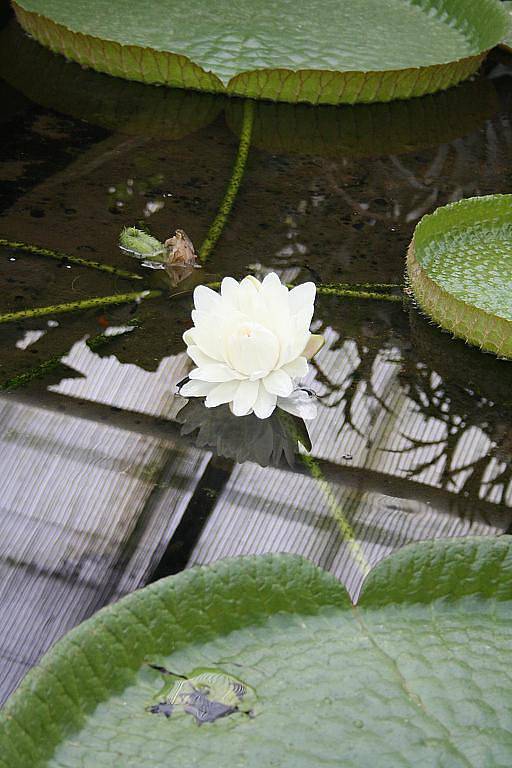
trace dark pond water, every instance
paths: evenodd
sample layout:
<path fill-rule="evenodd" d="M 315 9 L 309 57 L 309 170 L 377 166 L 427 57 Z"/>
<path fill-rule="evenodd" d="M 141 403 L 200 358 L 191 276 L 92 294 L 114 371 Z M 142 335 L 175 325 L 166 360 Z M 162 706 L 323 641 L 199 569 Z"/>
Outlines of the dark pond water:
<path fill-rule="evenodd" d="M 262 466 L 283 450 L 285 439 L 277 428 L 242 418 L 234 427 L 222 415 L 207 422 L 196 409 L 189 417 L 186 431 L 200 426 L 204 448 L 179 430 L 175 387 L 191 368 L 180 337 L 189 324 L 193 283 L 276 271 L 288 282 L 403 284 L 405 250 L 419 218 L 439 205 L 473 195 L 510 191 L 512 180 L 512 132 L 510 123 L 512 60 L 504 53 L 494 53 L 477 79 L 436 97 L 386 105 L 318 109 L 256 103 L 251 148 L 235 207 L 207 264 L 174 289 L 158 272 L 144 269 L 116 246 L 125 225 L 144 225 L 162 240 L 181 227 L 199 248 L 211 226 L 228 185 L 239 142 L 243 102 L 140 86 L 88 72 L 44 51 L 9 24 L 0 31 L 0 239 L 30 244 L 139 274 L 138 280 L 5 245 L 0 247 L 0 314 L 150 289 L 162 291 L 156 298 L 1 323 L 0 460 L 0 687 L 3 698 L 58 636 L 106 603 L 158 577 L 226 556 L 273 551 L 299 552 L 337 575 L 355 597 L 368 570 L 391 551 L 413 540 L 474 534 L 499 535 L 510 529 L 512 501 L 512 365 L 471 349 L 428 324 L 397 287 L 386 292 L 398 301 L 319 296 L 313 325 L 326 336 L 326 345 L 314 361 L 306 383 L 318 396 L 318 417 L 309 425 L 313 458 Z"/>

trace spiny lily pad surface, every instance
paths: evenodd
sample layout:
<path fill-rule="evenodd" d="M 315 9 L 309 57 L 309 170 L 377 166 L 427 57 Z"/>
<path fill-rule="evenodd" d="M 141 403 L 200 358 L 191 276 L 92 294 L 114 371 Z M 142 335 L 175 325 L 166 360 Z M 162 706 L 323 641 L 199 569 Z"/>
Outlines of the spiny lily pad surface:
<path fill-rule="evenodd" d="M 498 0 L 316 0 L 302 4 L 291 0 L 218 0 L 213 4 L 202 0 L 151 0 L 135 3 L 131 0 L 88 0 L 87 4 L 68 0 L 16 0 L 13 5 L 21 25 L 41 43 L 75 61 L 113 75 L 145 82 L 277 100 L 332 104 L 391 100 L 426 94 L 449 87 L 475 73 L 488 50 L 502 41 L 508 30 L 507 13 Z"/>
<path fill-rule="evenodd" d="M 412 290 L 421 309 L 442 327 L 470 343 L 500 356 L 512 358 L 512 195 L 493 195 L 468 199 L 442 207 L 422 219 L 416 228 L 408 255 L 408 274 Z"/>
<path fill-rule="evenodd" d="M 467 768 L 509 768 L 512 762 L 512 539 L 506 536 L 420 543 L 405 548 L 380 564 L 369 576 L 357 607 L 352 605 L 343 587 L 331 576 L 302 559 L 289 555 L 242 558 L 188 571 L 153 584 L 95 615 L 60 641 L 11 698 L 1 716 L 0 761 L 1 768 L 77 768 L 96 767 L 151 768 L 241 766 L 307 768 L 329 766 L 396 768 L 400 766 Z"/>

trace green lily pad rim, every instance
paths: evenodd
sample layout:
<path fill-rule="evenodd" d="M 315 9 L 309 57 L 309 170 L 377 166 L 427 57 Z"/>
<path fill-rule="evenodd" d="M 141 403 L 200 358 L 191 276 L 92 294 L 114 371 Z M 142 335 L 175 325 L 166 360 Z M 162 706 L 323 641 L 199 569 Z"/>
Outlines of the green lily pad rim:
<path fill-rule="evenodd" d="M 463 199 L 439 208 L 431 214 L 425 215 L 416 226 L 413 237 L 408 249 L 406 278 L 410 289 L 421 311 L 441 327 L 484 351 L 492 352 L 499 357 L 512 358 L 512 323 L 505 318 L 493 314 L 455 297 L 433 280 L 422 265 L 422 247 L 433 236 L 449 230 L 451 226 L 472 225 L 477 221 L 488 220 L 512 222 L 512 194 L 497 194 Z"/>
<path fill-rule="evenodd" d="M 19 22 L 26 31 L 43 45 L 83 65 L 111 75 L 141 82 L 193 89 L 249 98 L 312 104 L 346 104 L 380 102 L 416 97 L 444 90 L 468 78 L 476 72 L 490 50 L 503 41 L 508 25 L 507 12 L 499 3 L 488 0 L 487 24 L 492 13 L 494 27 L 480 50 L 471 55 L 445 63 L 399 69 L 364 71 L 346 71 L 278 68 L 247 71 L 233 76 L 226 85 L 214 72 L 208 71 L 184 55 L 105 39 L 82 33 L 39 13 L 25 9 L 21 0 L 12 4 Z M 468 10 L 476 17 L 475 6 Z M 456 7 L 461 4 L 460 0 L 454 0 Z"/>
<path fill-rule="evenodd" d="M 167 655 L 191 642 L 204 642 L 247 625 L 263 624 L 269 616 L 278 613 L 315 614 L 324 608 L 355 610 L 344 587 L 331 575 L 301 557 L 287 554 L 244 557 L 222 560 L 212 565 L 192 568 L 137 591 L 103 609 L 64 636 L 27 675 L 0 713 L 0 768 L 24 768 L 44 765 L 60 742 L 82 726 L 86 717 L 99 703 L 132 683 L 138 671 L 146 661 Z M 470 595 L 482 599 L 511 600 L 512 536 L 434 540 L 408 545 L 380 563 L 366 579 L 359 604 L 370 609 L 393 605 L 454 601 Z M 109 651 L 113 640 L 124 649 L 115 659 Z M 166 621 L 160 619 L 163 610 Z"/>

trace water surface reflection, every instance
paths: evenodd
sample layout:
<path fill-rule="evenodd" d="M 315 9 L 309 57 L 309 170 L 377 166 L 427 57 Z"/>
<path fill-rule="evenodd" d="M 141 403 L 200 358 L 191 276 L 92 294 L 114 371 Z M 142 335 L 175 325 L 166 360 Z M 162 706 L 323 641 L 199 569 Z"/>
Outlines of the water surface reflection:
<path fill-rule="evenodd" d="M 191 299 L 186 282 L 179 296 L 163 286 L 160 297 L 123 306 L 1 325 L 0 439 L 2 446 L 0 568 L 2 695 L 6 694 L 55 638 L 103 604 L 159 576 L 189 565 L 248 552 L 288 551 L 301 553 L 336 574 L 357 595 L 366 571 L 392 550 L 412 540 L 474 533 L 496 535 L 509 529 L 512 503 L 511 365 L 468 348 L 430 326 L 409 304 L 319 297 L 314 328 L 328 339 L 304 383 L 318 395 L 318 418 L 310 424 L 311 454 L 290 445 L 280 426 L 236 421 L 234 432 L 222 414 L 187 413 L 188 429 L 201 434 L 201 448 L 181 430 L 175 387 L 190 371 L 181 336 L 189 324 Z M 283 281 L 402 283 L 405 246 L 419 217 L 436 206 L 472 194 L 508 191 L 512 150 L 509 110 L 510 59 L 499 53 L 478 79 L 447 93 L 405 104 L 321 110 L 258 104 L 250 161 L 233 213 L 201 280 L 277 270 Z M 0 235 L 133 270 L 139 267 L 116 247 L 121 226 L 146 222 L 161 240 L 179 226 L 200 245 L 223 197 L 236 151 L 240 123 L 239 102 L 121 83 L 62 62 L 12 29 L 1 31 L 0 75 L 5 77 L 6 110 L 1 121 Z M 0 268 L 6 288 L 0 296 L 1 312 L 157 286 L 142 269 L 139 281 L 1 247 Z"/>

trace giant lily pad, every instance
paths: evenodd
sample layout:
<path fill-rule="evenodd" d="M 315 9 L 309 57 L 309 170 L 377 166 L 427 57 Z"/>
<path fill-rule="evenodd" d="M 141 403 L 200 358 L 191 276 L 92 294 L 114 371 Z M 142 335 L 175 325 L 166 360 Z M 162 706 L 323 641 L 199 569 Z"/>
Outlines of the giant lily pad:
<path fill-rule="evenodd" d="M 470 343 L 503 357 L 512 358 L 512 195 L 495 195 L 467 199 L 439 208 L 433 214 L 425 216 L 417 225 L 408 255 L 407 267 L 411 288 L 421 309 L 442 327 Z"/>
<path fill-rule="evenodd" d="M 341 103 L 381 101 L 422 95 L 449 87 L 475 73 L 488 50 L 502 41 L 508 29 L 507 13 L 498 0 L 313 0 L 305 4 L 289 0 L 240 0 L 219 0 L 213 5 L 201 0 L 148 0 L 142 4 L 126 0 L 90 0 L 86 4 L 68 0 L 18 0 L 13 4 L 19 21 L 26 30 L 46 46 L 78 62 L 110 74 L 144 82 L 294 102 Z"/>
<path fill-rule="evenodd" d="M 307 561 L 291 556 L 265 556 L 225 561 L 163 580 L 103 610 L 66 636 L 27 677 L 1 714 L 0 767 L 88 768 L 106 766 L 128 768 L 237 765 L 306 768 L 332 766 L 395 768 L 399 766 L 507 767 L 512 763 L 512 709 L 510 705 L 512 646 L 512 538 L 502 537 L 429 542 L 407 547 L 379 565 L 369 577 L 358 605 L 353 608 L 342 585 Z"/>

